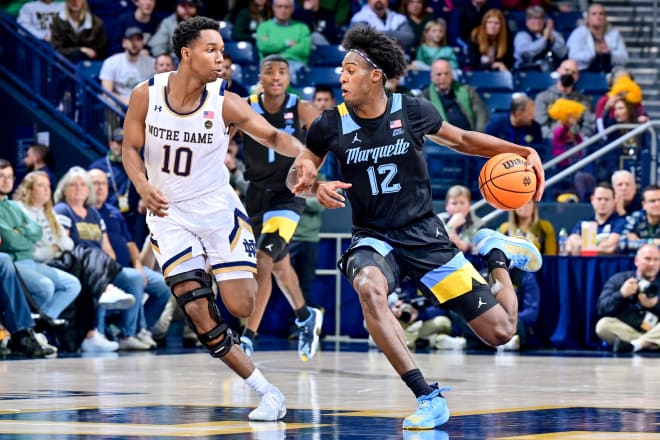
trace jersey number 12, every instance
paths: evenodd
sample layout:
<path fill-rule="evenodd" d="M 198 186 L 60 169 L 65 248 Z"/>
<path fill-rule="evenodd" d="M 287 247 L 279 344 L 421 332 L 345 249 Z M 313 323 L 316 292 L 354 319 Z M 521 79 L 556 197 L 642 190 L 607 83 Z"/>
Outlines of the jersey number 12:
<path fill-rule="evenodd" d="M 376 169 L 374 166 L 370 166 L 367 170 L 369 178 L 372 195 L 377 195 L 380 193 L 384 194 L 400 192 L 401 186 L 399 183 L 391 184 L 398 171 L 396 164 L 389 163 L 391 164 L 385 164 L 379 165 Z M 384 175 L 379 186 L 378 182 L 377 175 Z"/>

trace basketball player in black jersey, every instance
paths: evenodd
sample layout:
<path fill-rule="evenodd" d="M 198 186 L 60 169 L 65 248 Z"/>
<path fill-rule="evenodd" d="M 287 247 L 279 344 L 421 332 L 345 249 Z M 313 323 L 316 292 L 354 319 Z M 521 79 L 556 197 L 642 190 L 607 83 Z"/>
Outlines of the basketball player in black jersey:
<path fill-rule="evenodd" d="M 348 31 L 342 44 L 348 51 L 342 63 L 341 85 L 344 103 L 322 114 L 309 129 L 304 152 L 295 160 L 295 171 L 288 180 L 294 193 L 304 196 L 315 194 L 321 204 L 328 208 L 344 207 L 344 199 L 339 190 L 346 190 L 353 210 L 353 241 L 338 263 L 340 268 L 358 293 L 367 326 L 372 337 L 418 400 L 418 410 L 403 421 L 403 429 L 432 429 L 445 423 L 449 417 L 449 410 L 437 384 L 430 385 L 425 380 L 406 344 L 402 329 L 388 308 L 387 296 L 404 276 L 409 276 L 426 296 L 460 315 L 483 341 L 492 346 L 505 344 L 515 334 L 517 317 L 517 298 L 507 271 L 508 264 L 530 271 L 538 270 L 541 264 L 541 256 L 532 244 L 522 239 L 510 238 L 491 230 L 481 230 L 475 238 L 476 250 L 486 258 L 491 277 L 499 287 L 496 298 L 487 283 L 448 238 L 446 230 L 433 212 L 430 181 L 423 149 L 423 136 L 462 153 L 490 157 L 506 151 L 524 156 L 539 180 L 535 200 L 542 198 L 544 175 L 540 158 L 533 149 L 520 146 L 480 133 L 461 130 L 443 121 L 434 106 L 426 100 L 384 92 L 385 79 L 404 75 L 406 67 L 404 54 L 395 41 L 370 27 L 357 27 Z M 340 164 L 343 181 L 315 182 L 318 168 L 329 150 L 335 154 Z"/>
<path fill-rule="evenodd" d="M 241 346 L 248 355 L 252 353 L 254 340 L 271 294 L 273 275 L 296 315 L 296 323 L 299 329 L 299 339 L 298 350 L 301 360 L 306 361 L 313 357 L 318 349 L 323 316 L 320 310 L 308 306 L 303 296 L 298 277 L 291 264 L 288 247 L 305 205 L 305 200 L 294 195 L 285 185 L 286 177 L 293 163 L 293 158 L 281 155 L 246 134 L 243 139 L 246 168 L 245 175 L 249 182 L 246 198 L 246 207 L 257 242 L 257 279 L 258 289 L 254 311 L 247 320 L 241 340 Z M 259 80 L 264 92 L 251 95 L 246 99 L 254 111 L 264 117 L 270 124 L 302 141 L 304 137 L 304 131 L 320 113 L 310 102 L 301 100 L 295 95 L 286 92 L 290 82 L 289 62 L 280 55 L 270 55 L 261 60 Z"/>

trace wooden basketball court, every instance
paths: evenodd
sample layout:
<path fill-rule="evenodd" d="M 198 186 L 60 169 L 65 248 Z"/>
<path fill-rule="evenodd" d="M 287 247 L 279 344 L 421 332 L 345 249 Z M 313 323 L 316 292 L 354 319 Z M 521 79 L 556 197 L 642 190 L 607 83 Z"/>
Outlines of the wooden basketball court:
<path fill-rule="evenodd" d="M 322 351 L 308 363 L 300 363 L 292 341 L 260 342 L 253 358 L 268 378 L 282 389 L 287 398 L 288 413 L 281 423 L 250 423 L 246 415 L 258 403 L 255 395 L 220 362 L 201 350 L 170 349 L 157 352 L 35 360 L 0 360 L 0 439 L 77 439 L 81 438 L 158 439 L 185 437 L 200 439 L 346 439 L 633 439 L 660 439 L 660 360 L 650 355 L 618 356 L 594 352 L 538 352 L 534 354 L 441 352 L 416 353 L 416 357 L 428 380 L 453 388 L 446 395 L 453 416 L 440 430 L 424 432 L 401 432 L 401 419 L 414 410 L 415 400 L 380 352 L 367 349 L 367 343 L 324 342 Z"/>

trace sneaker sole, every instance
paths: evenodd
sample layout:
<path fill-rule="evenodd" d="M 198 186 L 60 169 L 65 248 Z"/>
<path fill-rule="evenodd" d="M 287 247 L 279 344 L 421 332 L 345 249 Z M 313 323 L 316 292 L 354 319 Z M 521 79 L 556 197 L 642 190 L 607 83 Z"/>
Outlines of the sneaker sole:
<path fill-rule="evenodd" d="M 131 307 L 135 304 L 135 300 L 131 296 L 131 299 L 128 298 L 117 301 L 110 303 L 99 303 L 99 306 L 105 309 L 114 310 L 123 310 L 127 309 Z"/>
<path fill-rule="evenodd" d="M 312 348 L 311 353 L 309 357 L 305 354 L 299 354 L 300 358 L 302 362 L 306 362 L 310 359 L 314 357 L 317 352 L 320 351 L 320 347 L 319 338 L 321 333 L 324 316 L 323 318 L 323 312 L 317 309 L 315 323 L 313 332 L 316 336 L 315 340 L 312 344 Z"/>
<path fill-rule="evenodd" d="M 286 415 L 287 411 L 286 407 L 282 407 L 279 411 L 277 416 L 275 419 L 259 418 L 252 418 L 249 414 L 248 416 L 248 420 L 256 422 L 273 422 L 282 419 Z"/>
<path fill-rule="evenodd" d="M 542 257 L 540 257 L 538 251 L 534 245 L 525 239 L 516 237 L 507 236 L 496 231 L 486 233 L 482 233 L 482 236 L 475 236 L 476 247 L 481 255 L 485 255 L 480 251 L 483 245 L 491 236 L 501 240 L 505 249 L 500 249 L 506 253 L 504 254 L 521 255 L 528 257 L 528 262 L 521 269 L 528 272 L 536 272 L 542 267 Z"/>

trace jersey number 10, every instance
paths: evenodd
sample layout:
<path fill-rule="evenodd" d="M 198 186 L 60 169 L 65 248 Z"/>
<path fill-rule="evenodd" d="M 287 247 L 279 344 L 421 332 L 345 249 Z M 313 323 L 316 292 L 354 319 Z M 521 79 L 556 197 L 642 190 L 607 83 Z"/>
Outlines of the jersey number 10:
<path fill-rule="evenodd" d="M 163 164 L 161 168 L 161 171 L 168 174 L 172 173 L 178 176 L 185 177 L 189 175 L 191 170 L 192 156 L 193 153 L 191 149 L 187 147 L 179 147 L 174 150 L 173 158 L 174 158 L 173 164 L 171 164 L 172 154 L 171 155 L 171 145 L 163 145 Z"/>

